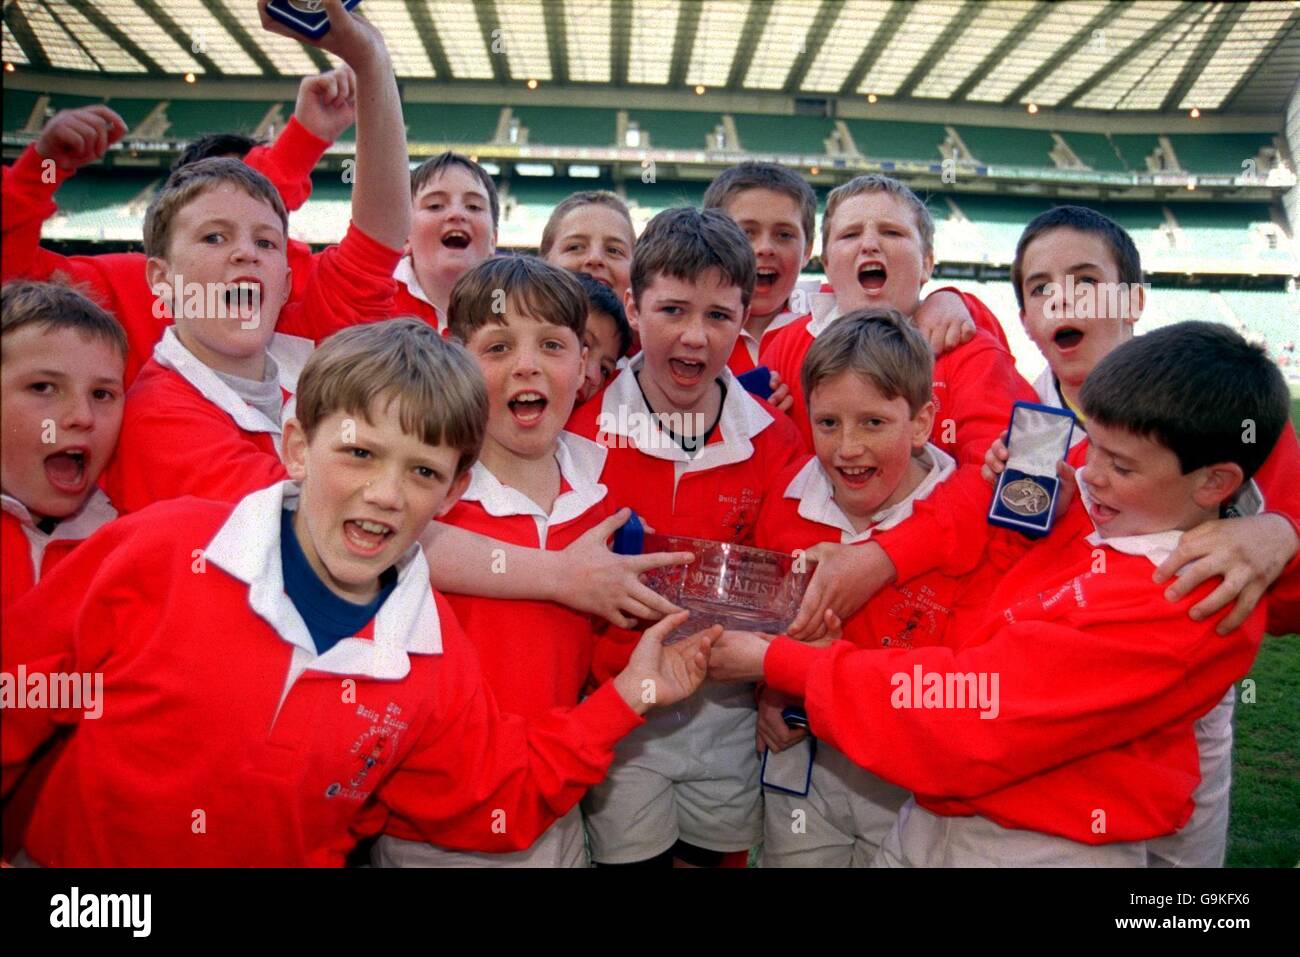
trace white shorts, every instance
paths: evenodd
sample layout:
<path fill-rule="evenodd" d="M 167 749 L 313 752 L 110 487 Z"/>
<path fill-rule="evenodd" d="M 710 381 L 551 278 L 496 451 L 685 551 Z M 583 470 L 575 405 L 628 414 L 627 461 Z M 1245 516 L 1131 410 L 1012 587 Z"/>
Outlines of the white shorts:
<path fill-rule="evenodd" d="M 763 867 L 868 867 L 892 827 L 909 792 L 866 771 L 825 741 L 817 741 L 810 786 L 806 797 L 765 787 Z M 792 747 L 802 750 L 808 747 L 807 739 Z"/>
<path fill-rule="evenodd" d="M 1195 729 L 1199 755 L 1201 779 L 1192 796 L 1195 806 L 1192 816 L 1182 829 L 1170 835 L 1148 841 L 1148 867 L 1200 867 L 1221 868 L 1225 864 L 1227 832 L 1229 823 L 1233 736 L 1233 716 L 1237 689 L 1233 685 L 1213 709 L 1196 722 Z"/>
<path fill-rule="evenodd" d="M 729 852 L 750 849 L 762 836 L 762 796 L 759 780 L 760 766 L 755 750 L 756 714 L 752 685 L 708 683 L 699 693 L 672 708 L 652 712 L 645 723 L 618 744 L 615 760 L 605 781 L 592 789 L 582 803 L 593 861 L 620 865 L 647 860 L 669 850 L 678 839 L 707 850 Z"/>
<path fill-rule="evenodd" d="M 371 860 L 374 867 L 515 868 L 576 868 L 589 867 L 580 811 L 575 807 L 550 827 L 526 850 L 504 853 L 466 852 L 447 850 L 422 842 L 414 842 L 386 835 L 380 837 L 372 849 Z"/>
<path fill-rule="evenodd" d="M 1146 841 L 1116 843 L 1095 846 L 1032 831 L 1004 828 L 984 818 L 939 816 L 917 805 L 914 798 L 907 798 L 871 867 L 1146 867 Z"/>

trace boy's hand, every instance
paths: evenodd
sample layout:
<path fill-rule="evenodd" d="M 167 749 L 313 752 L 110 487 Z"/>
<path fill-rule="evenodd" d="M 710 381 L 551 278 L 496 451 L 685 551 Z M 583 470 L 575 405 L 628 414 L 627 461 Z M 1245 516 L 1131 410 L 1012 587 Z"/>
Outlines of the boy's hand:
<path fill-rule="evenodd" d="M 613 681 L 616 690 L 631 709 L 644 716 L 653 707 L 670 706 L 688 697 L 698 689 L 707 676 L 712 643 L 722 631 L 717 624 L 665 647 L 662 640 L 687 619 L 689 613 L 679 612 L 663 619 L 645 632 L 633 651 L 626 667 Z"/>
<path fill-rule="evenodd" d="M 765 748 L 774 752 L 780 752 L 806 738 L 809 733 L 806 728 L 789 728 L 782 716 L 782 710 L 792 704 L 797 704 L 798 700 L 790 697 L 769 687 L 764 687 L 758 696 L 757 707 L 757 717 L 756 751 L 761 756 Z"/>
<path fill-rule="evenodd" d="M 1001 436 L 994 440 L 986 453 L 984 463 L 981 469 L 981 476 L 991 485 L 996 486 L 999 477 L 1005 469 L 1009 456 L 1007 445 L 1008 433 L 1004 431 Z"/>
<path fill-rule="evenodd" d="M 660 567 L 691 563 L 695 557 L 691 552 L 654 553 L 628 556 L 618 555 L 609 550 L 607 541 L 630 517 L 630 510 L 624 508 L 587 532 L 557 554 L 563 571 L 553 590 L 552 599 L 576 610 L 603 618 L 621 628 L 633 628 L 636 619 L 653 621 L 681 611 L 675 605 L 652 590 L 639 579 L 640 574 Z"/>
<path fill-rule="evenodd" d="M 306 77 L 301 81 L 293 114 L 305 128 L 319 139 L 333 143 L 356 121 L 355 73 L 346 63 L 320 74 Z"/>
<path fill-rule="evenodd" d="M 74 171 L 102 158 L 110 146 L 120 140 L 126 131 L 126 125 L 120 116 L 107 106 L 98 104 L 74 109 L 59 111 L 44 127 L 35 144 L 36 153 L 45 159 L 53 159 L 61 169 Z"/>
<path fill-rule="evenodd" d="M 770 386 L 772 393 L 767 401 L 781 412 L 789 413 L 793 405 L 793 398 L 789 386 L 782 379 L 778 371 L 772 370 L 770 374 Z"/>
<path fill-rule="evenodd" d="M 897 571 L 883 549 L 873 541 L 858 545 L 820 543 L 807 550 L 807 558 L 818 562 L 808 586 L 798 613 L 788 632 L 790 637 L 803 641 L 816 641 L 829 635 L 827 611 L 831 611 L 841 621 L 846 620 L 880 589 L 894 579 Z"/>
<path fill-rule="evenodd" d="M 757 681 L 763 679 L 763 662 L 772 636 L 746 631 L 724 631 L 713 643 L 708 662 L 708 677 L 713 680 L 728 682 Z"/>
<path fill-rule="evenodd" d="M 1189 616 L 1198 621 L 1212 616 L 1235 601 L 1235 606 L 1217 627 L 1218 634 L 1225 635 L 1242 624 L 1253 610 L 1261 597 L 1295 555 L 1300 542 L 1291 523 L 1279 515 L 1267 514 L 1208 521 L 1185 533 L 1174 551 L 1155 571 L 1153 581 L 1160 584 L 1175 574 L 1178 578 L 1164 593 L 1169 601 L 1178 601 L 1209 578 L 1222 576 L 1223 580 L 1216 589 L 1190 609 Z"/>
<path fill-rule="evenodd" d="M 926 338 L 935 356 L 939 356 L 971 339 L 975 335 L 976 325 L 960 295 L 950 290 L 940 290 L 930 294 L 921 303 L 913 319 L 914 323 Z"/>
<path fill-rule="evenodd" d="M 257 0 L 263 27 L 269 31 L 321 49 L 333 54 L 354 67 L 378 53 L 387 56 L 387 48 L 379 31 L 370 23 L 358 15 L 345 10 L 341 0 L 323 0 L 323 9 L 328 13 L 330 28 L 320 39 L 311 39 L 271 18 L 266 11 L 268 0 Z"/>

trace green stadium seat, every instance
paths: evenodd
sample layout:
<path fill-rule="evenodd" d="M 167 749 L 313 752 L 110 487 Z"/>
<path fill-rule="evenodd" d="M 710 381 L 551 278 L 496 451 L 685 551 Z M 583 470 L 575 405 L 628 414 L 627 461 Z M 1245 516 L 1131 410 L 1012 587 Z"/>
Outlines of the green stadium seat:
<path fill-rule="evenodd" d="M 1049 133 L 1041 130 L 961 126 L 954 128 L 975 158 L 984 164 L 1029 167 L 1052 168 L 1054 164 L 1049 155 L 1055 144 Z"/>
<path fill-rule="evenodd" d="M 24 128 L 39 98 L 40 94 L 30 91 L 5 88 L 3 92 L 3 132 L 8 133 L 19 132 Z"/>
<path fill-rule="evenodd" d="M 824 141 L 834 129 L 834 121 L 828 118 L 820 117 L 738 113 L 733 116 L 742 149 L 749 152 L 824 155 L 826 151 Z"/>
<path fill-rule="evenodd" d="M 58 212 L 46 224 L 42 234 L 49 239 L 89 239 L 141 241 L 144 209 L 142 205 L 132 209 L 126 207 L 151 188 L 155 190 L 163 183 L 161 174 L 122 174 L 108 175 L 88 169 L 61 184 L 56 197 Z"/>
<path fill-rule="evenodd" d="M 1240 319 L 1248 333 L 1253 333 L 1264 341 L 1271 352 L 1276 355 L 1286 346 L 1295 344 L 1300 338 L 1300 297 L 1283 291 L 1263 290 L 1225 290 L 1221 294 L 1233 313 Z"/>
<path fill-rule="evenodd" d="M 205 134 L 235 132 L 251 135 L 272 106 L 271 102 L 257 101 L 186 100 L 171 100 L 166 108 L 166 115 L 170 124 L 167 128 L 165 135 L 168 140 L 188 141 Z"/>
<path fill-rule="evenodd" d="M 944 159 L 939 149 L 946 136 L 944 126 L 936 124 L 847 119 L 846 123 L 858 150 L 863 156 L 876 160 L 906 160 L 936 163 Z"/>
<path fill-rule="evenodd" d="M 1171 207 L 1185 240 L 1184 251 L 1203 261 L 1215 261 L 1236 264 L 1258 254 L 1258 246 L 1253 242 L 1249 231 L 1253 223 L 1270 221 L 1270 209 L 1266 204 L 1188 203 Z"/>
<path fill-rule="evenodd" d="M 479 145 L 492 143 L 501 111 L 499 107 L 490 105 L 405 103 L 403 109 L 410 142 L 444 145 Z"/>
<path fill-rule="evenodd" d="M 665 209 L 684 205 L 701 206 L 707 183 L 701 182 L 683 182 L 679 181 L 648 183 L 634 181 L 626 183 L 626 189 L 629 206 L 635 205 L 657 213 Z"/>
<path fill-rule="evenodd" d="M 1145 158 L 1151 154 L 1160 144 L 1154 134 L 1112 134 L 1111 138 L 1124 160 L 1132 171 L 1140 173 L 1148 173 L 1148 167 Z"/>
<path fill-rule="evenodd" d="M 107 101 L 107 105 L 119 114 L 125 122 L 128 131 L 133 130 L 159 103 L 159 98 L 136 98 L 112 97 Z"/>
<path fill-rule="evenodd" d="M 1131 169 L 1117 153 L 1111 142 L 1102 134 L 1073 132 L 1059 132 L 1062 137 L 1082 162 L 1097 172 L 1125 172 Z"/>
<path fill-rule="evenodd" d="M 952 197 L 956 204 L 978 228 L 979 240 L 977 248 L 972 250 L 971 261 L 1007 264 L 1012 262 L 1017 241 L 1029 221 L 1053 204 L 1045 199 L 1021 197 L 957 194 Z M 937 208 L 941 203 L 937 201 L 930 204 Z"/>
<path fill-rule="evenodd" d="M 1182 168 L 1191 173 L 1212 173 L 1240 175 L 1243 171 L 1243 162 L 1254 159 L 1260 148 L 1272 145 L 1272 135 L 1264 133 L 1217 133 L 1212 135 L 1186 135 L 1172 134 L 1168 137 Z"/>
<path fill-rule="evenodd" d="M 617 110 L 571 107 L 515 107 L 512 114 L 528 131 L 528 145 L 569 146 L 596 146 L 603 147 L 615 145 Z"/>
<path fill-rule="evenodd" d="M 636 121 L 643 132 L 648 130 L 652 147 L 660 149 L 680 149 L 703 150 L 709 148 L 709 138 L 721 121 L 720 114 L 713 112 L 676 111 L 644 109 L 629 109 L 628 114 L 629 121 Z"/>

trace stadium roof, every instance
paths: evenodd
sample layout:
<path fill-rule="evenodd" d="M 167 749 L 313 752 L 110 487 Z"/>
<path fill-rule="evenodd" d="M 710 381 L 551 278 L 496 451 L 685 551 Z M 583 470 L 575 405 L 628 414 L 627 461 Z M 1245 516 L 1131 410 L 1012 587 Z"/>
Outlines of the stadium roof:
<path fill-rule="evenodd" d="M 954 102 L 1021 109 L 1030 104 L 1063 110 L 1283 112 L 1300 76 L 1300 2 L 1251 3 L 1091 0 L 954 0 L 446 0 L 364 0 L 361 8 L 387 37 L 398 75 L 408 80 L 584 84 L 838 96 L 869 95 L 901 102 Z M 4 0 L 4 61 L 43 70 L 133 75 L 293 76 L 325 67 L 327 56 L 261 30 L 254 0 Z"/>

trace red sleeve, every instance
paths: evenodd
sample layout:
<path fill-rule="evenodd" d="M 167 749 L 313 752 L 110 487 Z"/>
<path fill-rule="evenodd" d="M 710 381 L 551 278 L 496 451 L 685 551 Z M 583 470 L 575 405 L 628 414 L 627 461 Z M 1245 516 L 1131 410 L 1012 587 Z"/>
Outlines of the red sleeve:
<path fill-rule="evenodd" d="M 277 331 L 319 341 L 345 327 L 389 318 L 394 315 L 396 284 L 393 274 L 402 253 L 374 240 L 351 223 L 341 243 L 326 250 L 314 259 L 314 272 L 306 286 L 303 299 L 284 305 L 277 323 Z"/>
<path fill-rule="evenodd" d="M 179 397 L 170 390 L 150 389 L 129 393 L 117 452 L 104 478 L 104 489 L 120 512 L 133 512 L 155 502 L 191 495 L 211 500 L 235 503 L 250 493 L 287 478 L 281 459 L 268 447 L 247 437 L 224 412 L 196 394 Z"/>
<path fill-rule="evenodd" d="M 415 750 L 378 792 L 378 798 L 394 815 L 436 845 L 453 850 L 504 852 L 528 848 L 542 832 L 575 805 L 588 788 L 603 779 L 613 759 L 614 744 L 642 722 L 608 683 L 574 708 L 557 708 L 528 720 L 502 713 L 481 675 L 472 646 L 457 627 L 446 630 L 434 698 L 448 703 L 428 725 Z M 448 609 L 442 620 L 455 622 Z"/>
<path fill-rule="evenodd" d="M 1254 477 L 1263 494 L 1266 512 L 1284 517 L 1300 536 L 1300 446 L 1294 429 L 1288 422 L 1269 456 Z M 1267 596 L 1268 608 L 1268 632 L 1275 635 L 1288 634 L 1300 631 L 1300 549 L 1270 589 Z"/>
<path fill-rule="evenodd" d="M 840 748 L 857 764 L 914 792 L 937 796 L 974 797 L 1086 755 L 1124 744 L 1168 725 L 1201 717 L 1219 700 L 1230 685 L 1248 672 L 1257 651 L 1262 629 L 1262 612 L 1225 638 L 1215 634 L 1215 620 L 1193 623 L 1186 612 L 1212 589 L 1210 582 L 1179 603 L 1164 602 L 1160 587 L 1111 574 L 1090 576 L 1087 619 L 1063 617 L 1006 624 L 966 647 L 933 646 L 906 651 L 860 650 L 843 641 L 821 650 L 780 637 L 768 648 L 764 675 L 771 686 L 804 697 L 813 733 Z M 996 718 L 983 719 L 981 708 L 896 707 L 900 695 L 911 695 L 917 667 L 923 675 L 980 675 L 997 677 Z"/>
<path fill-rule="evenodd" d="M 0 206 L 0 229 L 3 235 L 3 255 L 0 259 L 0 282 L 21 278 L 47 280 L 61 257 L 50 259 L 41 256 L 40 239 L 42 226 L 57 210 L 54 195 L 59 185 L 74 173 L 51 164 L 55 176 L 47 177 L 43 160 L 32 144 L 27 147 L 13 164 L 3 168 L 2 194 L 3 202 Z"/>
<path fill-rule="evenodd" d="M 988 332 L 1010 355 L 1010 346 L 1000 322 L 994 313 L 974 294 L 964 292 L 954 287 L 942 287 L 941 291 L 950 291 L 956 293 L 961 297 L 977 328 Z"/>
<path fill-rule="evenodd" d="M 6 682 L 13 681 L 18 666 L 24 666 L 28 675 L 100 673 L 124 627 L 121 613 L 130 607 L 132 590 L 161 570 L 140 568 L 138 555 L 130 556 L 128 545 L 140 528 L 128 519 L 110 522 L 66 556 L 45 578 L 6 612 L 0 652 Z M 39 747 L 61 727 L 78 723 L 83 713 L 77 709 L 5 708 L 0 727 L 0 762 L 3 766 L 1 792 L 8 794 Z"/>
<path fill-rule="evenodd" d="M 267 177 L 277 189 L 287 209 L 292 212 L 304 205 L 312 191 L 311 173 L 331 143 L 315 136 L 300 123 L 295 116 L 291 116 L 286 125 L 271 145 L 254 147 L 244 158 L 244 162 Z"/>
<path fill-rule="evenodd" d="M 936 362 L 935 374 L 936 384 L 942 379 L 946 385 L 946 405 L 938 410 L 932 440 L 963 464 L 982 465 L 989 447 L 1008 427 L 1013 404 L 1018 400 L 1034 402 L 1038 399 L 1032 388 L 1016 371 L 1010 354 L 996 345 L 989 337 L 981 334 L 975 339 L 947 353 Z"/>

